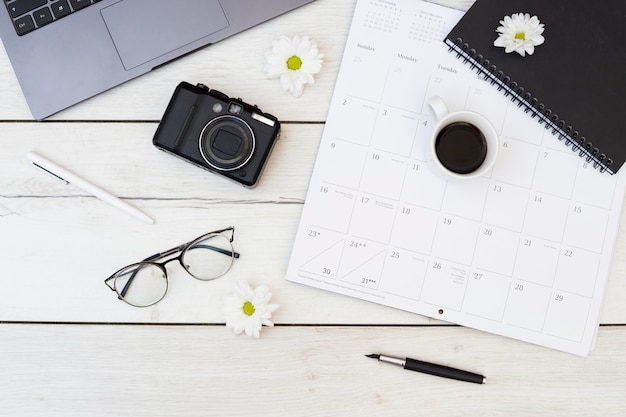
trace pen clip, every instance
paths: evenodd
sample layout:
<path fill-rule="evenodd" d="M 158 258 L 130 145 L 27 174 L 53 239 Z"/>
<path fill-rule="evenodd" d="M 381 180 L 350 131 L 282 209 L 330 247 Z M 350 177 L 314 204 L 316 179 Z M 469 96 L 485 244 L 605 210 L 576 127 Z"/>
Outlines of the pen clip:
<path fill-rule="evenodd" d="M 67 185 L 69 184 L 69 181 L 68 181 L 56 174 L 50 171 L 34 162 L 31 163 L 37 168 L 50 175 L 56 179 L 59 180 Z"/>

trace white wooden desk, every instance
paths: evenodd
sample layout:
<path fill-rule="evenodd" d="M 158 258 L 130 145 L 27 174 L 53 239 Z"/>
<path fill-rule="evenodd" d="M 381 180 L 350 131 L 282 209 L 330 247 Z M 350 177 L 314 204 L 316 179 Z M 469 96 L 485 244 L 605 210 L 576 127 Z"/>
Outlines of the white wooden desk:
<path fill-rule="evenodd" d="M 626 416 L 626 230 L 620 231 L 596 348 L 589 357 L 583 358 L 329 293 L 286 282 L 285 271 L 354 7 L 353 0 L 319 0 L 309 5 L 194 54 L 40 122 L 33 122 L 4 52 L 0 50 L 0 342 L 0 416 L 370 416 Z M 283 132 L 257 189 L 248 190 L 156 150 L 150 141 L 175 86 L 183 80 L 202 83 L 255 104 L 283 121 Z M 118 268 L 217 228 L 236 226 L 234 246 L 242 255 L 228 275 L 210 283 L 198 282 L 172 267 L 169 293 L 161 303 L 146 309 L 131 308 L 118 300 L 102 281 Z M 277 80 L 267 80 L 261 69 L 265 52 L 279 35 L 309 34 L 325 55 L 324 70 L 298 100 L 280 90 Z M 263 329 L 260 340 L 235 335 L 223 325 L 219 300 L 242 278 L 255 285 L 268 284 L 281 308 L 273 315 L 276 327 Z M 56 182 L 28 165 L 24 155 L 34 149 L 142 208 L 156 219 L 156 225 L 143 224 L 73 187 Z M 376 352 L 417 358 L 483 373 L 488 379 L 486 385 L 475 385 L 401 370 L 363 357 Z M 466 11 L 473 0 L 439 0 Z"/>

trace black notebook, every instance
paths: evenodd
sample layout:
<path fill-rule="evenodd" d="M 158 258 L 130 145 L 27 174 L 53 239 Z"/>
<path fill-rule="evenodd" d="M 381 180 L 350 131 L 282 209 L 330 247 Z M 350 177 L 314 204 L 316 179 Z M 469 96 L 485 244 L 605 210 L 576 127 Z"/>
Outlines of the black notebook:
<path fill-rule="evenodd" d="M 626 76 L 626 68 L 624 27 L 626 23 L 626 0 L 604 0 L 600 2 L 585 0 L 477 0 L 445 39 L 450 49 L 515 101 L 540 122 L 556 133 L 576 152 L 602 170 L 612 173 L 617 172 L 626 159 Z M 502 19 L 515 13 L 527 13 L 538 18 L 546 26 L 543 35 L 546 41 L 535 48 L 534 53 L 523 57 L 516 52 L 506 53 L 504 48 L 492 45 L 498 36 L 496 31 Z"/>

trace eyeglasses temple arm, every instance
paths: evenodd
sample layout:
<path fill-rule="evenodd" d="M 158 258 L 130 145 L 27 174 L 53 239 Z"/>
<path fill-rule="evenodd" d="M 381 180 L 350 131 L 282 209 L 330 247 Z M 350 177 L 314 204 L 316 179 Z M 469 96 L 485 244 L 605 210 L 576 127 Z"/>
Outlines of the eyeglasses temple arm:
<path fill-rule="evenodd" d="M 118 296 L 118 299 L 122 299 L 128 290 L 137 272 L 135 270 Z M 117 277 L 117 273 L 112 276 L 111 276 L 104 280 L 105 285 L 112 291 L 116 291 L 116 288 L 110 284 L 110 281 Z"/>
<path fill-rule="evenodd" d="M 157 260 L 175 253 L 180 251 L 187 245 L 185 244 L 171 249 L 151 256 L 143 260 L 142 262 L 147 262 Z M 199 245 L 195 247 L 199 247 L 212 250 L 213 250 L 219 253 L 236 258 L 240 258 L 240 254 L 236 252 L 232 252 L 221 248 L 208 245 Z M 129 288 L 133 281 L 137 271 L 134 271 L 131 276 L 126 283 L 124 287 L 120 292 L 120 296 L 124 297 Z M 113 287 L 108 286 L 113 290 Z"/>
<path fill-rule="evenodd" d="M 189 243 L 184 244 L 176 247 L 153 255 L 143 260 L 143 262 L 154 261 L 183 250 Z M 207 245 L 200 245 L 197 247 L 202 247 L 208 249 L 213 250 L 228 256 L 232 256 L 235 258 L 239 258 L 241 254 L 216 247 Z M 118 298 L 123 298 L 133 281 L 137 271 L 134 271 L 128 280 L 120 293 Z M 232 233 L 229 240 L 232 242 L 234 238 L 234 227 L 232 226 L 212 233 L 218 234 L 230 230 Z M 110 277 L 105 280 L 105 284 L 113 291 L 116 289 L 108 283 L 114 277 Z"/>
<path fill-rule="evenodd" d="M 153 261 L 180 251 L 185 245 L 181 245 L 171 249 L 151 256 L 147 258 L 142 261 L 143 262 Z M 126 283 L 124 287 L 120 292 L 120 298 L 123 298 L 131 286 L 137 272 L 137 270 L 135 270 L 130 277 Z"/>

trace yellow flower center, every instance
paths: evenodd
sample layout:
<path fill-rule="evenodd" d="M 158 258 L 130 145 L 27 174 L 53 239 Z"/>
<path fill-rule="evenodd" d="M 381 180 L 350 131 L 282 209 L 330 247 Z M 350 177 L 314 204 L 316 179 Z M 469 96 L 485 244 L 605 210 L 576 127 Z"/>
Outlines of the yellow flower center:
<path fill-rule="evenodd" d="M 255 310 L 254 306 L 251 302 L 247 301 L 246 301 L 243 306 L 243 311 L 247 316 L 251 316 L 254 314 Z"/>
<path fill-rule="evenodd" d="M 296 70 L 300 69 L 302 65 L 302 61 L 299 57 L 294 55 L 290 57 L 287 61 L 287 65 L 288 69 L 292 70 Z"/>
<path fill-rule="evenodd" d="M 523 32 L 517 32 L 515 36 L 515 39 L 518 40 L 525 40 L 525 33 Z"/>

